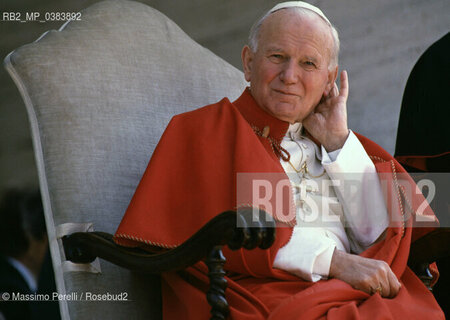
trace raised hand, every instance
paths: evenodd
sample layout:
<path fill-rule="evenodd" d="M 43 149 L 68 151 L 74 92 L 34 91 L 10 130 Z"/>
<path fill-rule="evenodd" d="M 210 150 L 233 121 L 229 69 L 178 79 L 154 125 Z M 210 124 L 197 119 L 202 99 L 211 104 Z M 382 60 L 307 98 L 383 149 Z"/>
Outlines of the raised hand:
<path fill-rule="evenodd" d="M 338 90 L 336 83 L 327 96 L 324 94 L 321 101 L 312 113 L 303 120 L 303 125 L 310 134 L 323 145 L 328 152 L 330 152 L 342 148 L 348 136 L 349 132 L 347 124 L 347 109 L 346 105 L 349 91 L 348 78 L 347 72 L 343 70 L 340 75 L 340 90 Z"/>
<path fill-rule="evenodd" d="M 335 249 L 331 262 L 329 275 L 330 277 L 339 279 L 349 284 L 356 289 L 363 291 L 369 294 L 374 294 L 378 292 L 382 297 L 389 298 L 395 297 L 401 288 L 401 284 L 387 263 L 383 261 L 361 257 L 357 255 L 351 254 Z"/>

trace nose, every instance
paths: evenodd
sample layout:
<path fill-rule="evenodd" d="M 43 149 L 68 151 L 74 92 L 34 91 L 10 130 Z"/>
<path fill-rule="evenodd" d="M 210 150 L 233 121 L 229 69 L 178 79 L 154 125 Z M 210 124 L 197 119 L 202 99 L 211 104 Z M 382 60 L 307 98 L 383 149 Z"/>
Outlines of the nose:
<path fill-rule="evenodd" d="M 294 62 L 290 60 L 283 64 L 283 67 L 280 73 L 280 80 L 285 84 L 293 84 L 297 82 L 298 78 L 297 70 L 297 66 Z"/>

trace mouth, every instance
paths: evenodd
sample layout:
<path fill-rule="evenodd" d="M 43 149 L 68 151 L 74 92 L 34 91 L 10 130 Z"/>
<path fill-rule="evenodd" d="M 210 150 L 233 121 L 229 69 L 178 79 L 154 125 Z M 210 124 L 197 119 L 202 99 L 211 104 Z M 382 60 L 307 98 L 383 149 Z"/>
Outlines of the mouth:
<path fill-rule="evenodd" d="M 273 89 L 276 93 L 288 96 L 292 96 L 296 97 L 300 96 L 298 94 L 282 90 L 278 89 Z"/>

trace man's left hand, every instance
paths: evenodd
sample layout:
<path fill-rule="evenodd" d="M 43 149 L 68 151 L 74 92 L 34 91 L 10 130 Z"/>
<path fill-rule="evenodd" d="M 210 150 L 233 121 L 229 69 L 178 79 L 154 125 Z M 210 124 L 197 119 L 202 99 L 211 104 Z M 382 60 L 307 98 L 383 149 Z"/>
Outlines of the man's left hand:
<path fill-rule="evenodd" d="M 319 104 L 309 116 L 303 120 L 303 124 L 306 130 L 325 147 L 325 149 L 329 152 L 342 148 L 349 134 L 347 123 L 347 114 L 346 105 L 349 89 L 347 72 L 343 70 L 340 75 L 340 90 L 338 90 L 336 83 L 327 96 L 325 94 Z"/>

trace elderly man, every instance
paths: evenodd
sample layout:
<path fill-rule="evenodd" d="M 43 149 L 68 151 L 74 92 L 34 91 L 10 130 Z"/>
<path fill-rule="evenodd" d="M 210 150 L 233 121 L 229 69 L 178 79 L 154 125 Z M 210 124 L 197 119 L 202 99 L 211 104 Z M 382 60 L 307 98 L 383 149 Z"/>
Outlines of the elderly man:
<path fill-rule="evenodd" d="M 174 117 L 163 135 L 115 236 L 117 243 L 132 246 L 143 244 L 166 248 L 178 246 L 216 214 L 243 205 L 258 205 L 245 203 L 236 192 L 239 173 L 278 173 L 288 180 L 292 188 L 289 198 L 295 202 L 295 218 L 283 219 L 282 212 L 268 210 L 277 221 L 277 240 L 269 250 L 226 251 L 229 286 L 227 296 L 233 319 L 314 319 L 326 316 L 335 319 L 384 318 L 443 318 L 442 312 L 430 293 L 406 266 L 412 231 L 403 224 L 389 225 L 399 213 L 386 207 L 379 181 L 372 178 L 378 172 L 401 171 L 386 152 L 369 140 L 350 131 L 347 126 L 346 104 L 348 93 L 347 71 L 341 71 L 339 91 L 335 83 L 338 73 L 339 38 L 335 29 L 319 9 L 304 2 L 292 1 L 277 5 L 255 24 L 250 33 L 249 44 L 243 48 L 242 56 L 245 78 L 251 83 L 238 100 L 231 102 L 225 99 L 216 104 Z M 188 270 L 189 282 L 184 281 L 176 274 L 164 274 L 163 295 L 163 311 L 166 319 L 207 319 L 209 311 L 203 293 L 207 279 L 205 266 L 200 263 Z M 323 185 L 351 172 L 361 188 L 350 194 L 338 186 L 329 192 Z M 331 207 L 332 215 L 339 217 L 332 225 L 312 223 L 307 215 L 322 212 Z"/>

